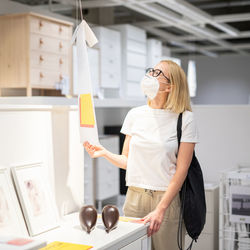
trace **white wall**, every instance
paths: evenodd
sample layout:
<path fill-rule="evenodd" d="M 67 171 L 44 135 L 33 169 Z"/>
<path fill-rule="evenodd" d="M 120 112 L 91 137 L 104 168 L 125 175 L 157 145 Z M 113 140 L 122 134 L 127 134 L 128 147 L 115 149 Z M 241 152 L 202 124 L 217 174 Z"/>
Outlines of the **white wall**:
<path fill-rule="evenodd" d="M 245 105 L 211 106 L 198 106 L 194 106 L 194 112 L 197 122 L 199 132 L 200 142 L 196 147 L 196 152 L 204 173 L 204 179 L 211 182 L 215 181 L 218 182 L 220 177 L 220 171 L 237 167 L 240 163 L 248 163 L 250 167 L 250 105 Z"/>
<path fill-rule="evenodd" d="M 195 98 L 192 98 L 192 102 L 195 104 L 249 104 L 250 88 L 250 72 L 249 68 L 250 62 L 250 56 L 221 56 L 217 58 L 213 58 L 204 56 L 198 56 L 192 59 L 196 60 L 197 74 L 197 94 Z M 182 58 L 182 66 L 186 72 L 188 59 L 187 57 Z"/>

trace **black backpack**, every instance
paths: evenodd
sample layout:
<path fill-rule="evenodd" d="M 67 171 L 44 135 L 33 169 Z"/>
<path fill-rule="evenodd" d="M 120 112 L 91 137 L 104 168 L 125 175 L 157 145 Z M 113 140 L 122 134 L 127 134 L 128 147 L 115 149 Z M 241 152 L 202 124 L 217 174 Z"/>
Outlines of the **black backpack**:
<path fill-rule="evenodd" d="M 185 227 L 188 234 L 192 239 L 191 243 L 187 249 L 188 250 L 192 248 L 193 241 L 196 242 L 200 234 L 204 227 L 206 218 L 206 206 L 204 184 L 202 171 L 199 163 L 196 157 L 194 152 L 187 176 L 182 186 L 180 193 L 181 207 L 180 211 L 178 232 L 177 239 L 179 249 L 183 250 L 182 245 L 182 221 L 184 220 Z M 178 118 L 177 127 L 178 149 L 179 150 L 180 143 L 182 132 L 182 113 L 180 113 Z"/>

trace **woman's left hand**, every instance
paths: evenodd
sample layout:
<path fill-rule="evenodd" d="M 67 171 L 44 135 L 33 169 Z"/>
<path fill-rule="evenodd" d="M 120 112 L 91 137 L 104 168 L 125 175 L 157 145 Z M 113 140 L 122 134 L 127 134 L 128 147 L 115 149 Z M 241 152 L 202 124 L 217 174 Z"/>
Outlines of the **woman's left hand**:
<path fill-rule="evenodd" d="M 159 230 L 164 217 L 164 212 L 159 210 L 156 208 L 155 210 L 151 212 L 143 218 L 144 224 L 147 224 L 145 223 L 150 222 L 150 226 L 148 228 L 148 237 L 152 236 L 155 233 Z"/>

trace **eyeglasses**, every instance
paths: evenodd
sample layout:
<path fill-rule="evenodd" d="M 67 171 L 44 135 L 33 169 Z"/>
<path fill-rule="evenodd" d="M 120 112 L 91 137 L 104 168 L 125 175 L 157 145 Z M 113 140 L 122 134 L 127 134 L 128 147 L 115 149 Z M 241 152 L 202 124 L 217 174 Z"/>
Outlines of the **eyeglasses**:
<path fill-rule="evenodd" d="M 167 80 L 169 84 L 170 83 L 170 79 L 163 74 L 165 73 L 161 72 L 163 71 L 159 69 L 149 68 L 146 70 L 146 74 L 149 74 L 154 77 L 158 77 L 161 73 Z"/>

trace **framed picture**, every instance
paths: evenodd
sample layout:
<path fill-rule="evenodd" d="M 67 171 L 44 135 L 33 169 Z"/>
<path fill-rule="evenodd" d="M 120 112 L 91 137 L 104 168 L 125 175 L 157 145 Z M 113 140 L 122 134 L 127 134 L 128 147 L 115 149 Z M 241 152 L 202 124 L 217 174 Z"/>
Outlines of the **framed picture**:
<path fill-rule="evenodd" d="M 12 170 L 13 175 L 18 195 L 24 215 L 30 235 L 33 236 L 52 229 L 57 227 L 59 224 L 58 213 L 55 201 L 52 197 L 51 190 L 49 183 L 46 167 L 41 163 L 37 163 L 33 164 L 13 167 Z"/>
<path fill-rule="evenodd" d="M 241 186 L 234 185 L 230 186 L 230 195 L 229 199 L 230 207 L 230 221 L 233 222 L 247 223 L 248 225 L 250 222 L 250 186 Z"/>
<path fill-rule="evenodd" d="M 10 235 L 15 236 L 19 236 L 23 237 L 28 236 L 28 234 L 24 219 L 14 188 L 9 171 L 7 168 L 0 168 L 0 235 L 4 236 L 8 236 Z"/>

